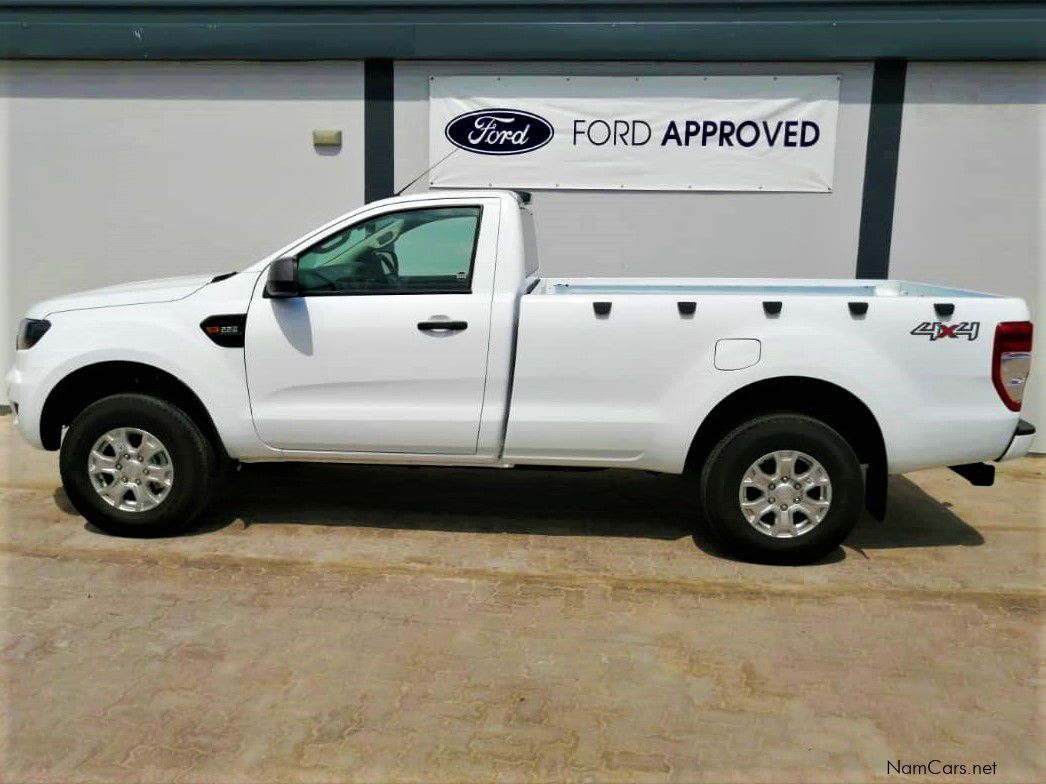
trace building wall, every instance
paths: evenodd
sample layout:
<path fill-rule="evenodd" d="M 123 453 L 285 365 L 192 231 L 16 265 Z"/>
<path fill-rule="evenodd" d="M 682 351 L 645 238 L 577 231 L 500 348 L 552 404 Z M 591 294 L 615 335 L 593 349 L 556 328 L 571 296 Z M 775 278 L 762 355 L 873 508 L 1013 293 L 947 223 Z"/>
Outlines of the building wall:
<path fill-rule="evenodd" d="M 363 202 L 363 66 L 357 62 L 291 63 L 18 62 L 0 65 L 0 364 L 8 366 L 15 323 L 30 302 L 65 292 L 145 277 L 239 269 L 305 230 Z M 545 275 L 745 275 L 853 277 L 856 261 L 872 76 L 871 63 L 561 63 L 409 61 L 395 65 L 394 134 L 395 182 L 401 186 L 428 167 L 428 76 L 462 74 L 748 74 L 837 73 L 842 75 L 834 190 L 828 194 L 546 191 L 535 194 L 541 269 Z M 1022 295 L 1038 314 L 1046 313 L 1045 224 L 1046 63 L 913 64 L 909 65 L 902 129 L 890 275 Z M 1028 417 L 1046 423 L 1046 369 L 1034 369 Z M 319 153 L 310 142 L 315 128 L 342 129 L 345 146 L 336 154 Z"/>
<path fill-rule="evenodd" d="M 718 74 L 820 74 L 842 74 L 833 193 L 769 193 L 540 191 L 534 194 L 540 269 L 545 275 L 854 277 L 872 74 L 870 63 L 769 63 L 735 64 L 400 62 L 395 67 L 395 182 L 406 183 L 428 167 L 428 93 L 430 76 L 473 74 L 655 75 Z M 425 177 L 411 191 L 427 188 Z"/>
<path fill-rule="evenodd" d="M 1046 315 L 1046 63 L 1041 63 L 911 63 L 908 68 L 902 126 L 890 267 L 892 276 L 1024 297 L 1040 323 Z M 1046 426 L 1046 336 L 1040 328 L 1036 363 L 1027 392 L 1026 418 Z M 1046 448 L 1046 439 L 1039 437 L 1037 449 Z"/>
<path fill-rule="evenodd" d="M 319 223 L 363 203 L 363 69 L 361 63 L 229 63 L 21 62 L 4 64 L 0 70 L 0 136 L 2 140 L 0 190 L 0 366 L 9 366 L 14 326 L 28 304 L 53 295 L 136 279 L 240 269 Z M 335 155 L 314 150 L 311 133 L 316 128 L 342 129 L 344 147 Z"/>

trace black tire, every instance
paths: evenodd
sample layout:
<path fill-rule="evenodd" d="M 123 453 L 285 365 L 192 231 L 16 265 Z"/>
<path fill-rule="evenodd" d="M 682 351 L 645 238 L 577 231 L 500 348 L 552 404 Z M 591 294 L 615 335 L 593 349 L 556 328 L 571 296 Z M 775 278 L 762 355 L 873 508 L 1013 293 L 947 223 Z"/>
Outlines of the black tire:
<path fill-rule="evenodd" d="M 798 414 L 774 414 L 752 419 L 730 432 L 713 448 L 703 466 L 700 476 L 701 505 L 709 531 L 727 551 L 747 560 L 766 563 L 804 564 L 819 560 L 838 547 L 857 523 L 863 507 L 863 478 L 860 464 L 851 446 L 835 430 L 816 419 Z M 757 529 L 743 514 L 739 500 L 742 479 L 751 466 L 761 457 L 779 450 L 795 450 L 805 453 L 820 463 L 828 474 L 831 484 L 831 500 L 826 515 L 810 529 L 790 538 L 776 538 Z"/>
<path fill-rule="evenodd" d="M 183 411 L 166 401 L 140 394 L 119 394 L 101 399 L 84 409 L 69 426 L 62 443 L 60 457 L 60 473 L 67 496 L 78 512 L 99 529 L 115 536 L 148 537 L 171 535 L 185 529 L 207 504 L 210 498 L 217 465 L 214 449 L 196 425 Z M 94 488 L 87 466 L 92 447 L 103 435 L 114 429 L 123 427 L 138 428 L 156 436 L 166 449 L 174 470 L 169 492 L 156 507 L 142 511 L 124 511 L 106 502 Z"/>

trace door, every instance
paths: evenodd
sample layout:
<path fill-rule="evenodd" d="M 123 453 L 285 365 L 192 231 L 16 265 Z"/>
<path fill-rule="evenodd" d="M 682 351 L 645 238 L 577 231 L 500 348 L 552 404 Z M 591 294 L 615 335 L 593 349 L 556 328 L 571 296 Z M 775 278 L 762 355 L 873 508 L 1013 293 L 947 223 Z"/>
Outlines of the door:
<path fill-rule="evenodd" d="M 497 200 L 461 201 L 441 199 L 415 207 L 374 213 L 335 230 L 296 254 L 302 296 L 286 299 L 265 299 L 263 282 L 258 284 L 249 310 L 246 331 L 246 365 L 252 412 L 259 437 L 272 447 L 290 450 L 440 454 L 475 454 L 485 379 L 498 215 Z"/>

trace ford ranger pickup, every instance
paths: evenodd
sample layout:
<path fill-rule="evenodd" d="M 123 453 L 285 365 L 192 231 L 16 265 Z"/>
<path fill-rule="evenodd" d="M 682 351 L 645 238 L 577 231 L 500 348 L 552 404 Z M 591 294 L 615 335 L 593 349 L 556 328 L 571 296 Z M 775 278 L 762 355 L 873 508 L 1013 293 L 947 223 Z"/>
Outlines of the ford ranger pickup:
<path fill-rule="evenodd" d="M 1032 324 L 1021 299 L 892 280 L 539 278 L 534 221 L 524 193 L 485 190 L 432 192 L 374 202 L 334 220 L 240 272 L 126 284 L 52 299 L 32 306 L 18 329 L 16 359 L 6 381 L 19 431 L 34 447 L 60 451 L 60 472 L 68 498 L 90 523 L 114 535 L 155 536 L 186 527 L 204 509 L 224 468 L 237 462 L 314 461 L 510 468 L 516 466 L 599 467 L 689 474 L 704 525 L 729 550 L 750 558 L 797 563 L 820 558 L 843 541 L 864 508 L 883 517 L 888 474 L 949 465 L 975 484 L 992 484 L 995 462 L 1025 455 L 1035 430 L 1019 416 L 1031 359 Z"/>

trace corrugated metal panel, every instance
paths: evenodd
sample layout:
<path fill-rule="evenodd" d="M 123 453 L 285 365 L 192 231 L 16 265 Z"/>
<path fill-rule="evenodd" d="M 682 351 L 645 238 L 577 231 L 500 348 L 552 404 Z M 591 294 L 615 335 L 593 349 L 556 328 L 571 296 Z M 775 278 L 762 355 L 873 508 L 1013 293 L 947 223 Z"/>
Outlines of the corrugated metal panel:
<path fill-rule="evenodd" d="M 171 59 L 353 59 L 377 57 L 404 59 L 704 60 L 847 59 L 901 58 L 916 59 L 1043 59 L 1046 55 L 1046 6 L 1040 2 L 931 2 L 927 0 L 736 0 L 727 3 L 708 0 L 393 0 L 310 0 L 294 4 L 279 0 L 164 0 L 25 0 L 0 6 L 0 57 Z"/>

